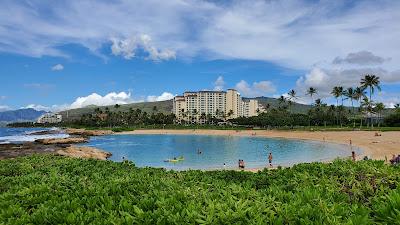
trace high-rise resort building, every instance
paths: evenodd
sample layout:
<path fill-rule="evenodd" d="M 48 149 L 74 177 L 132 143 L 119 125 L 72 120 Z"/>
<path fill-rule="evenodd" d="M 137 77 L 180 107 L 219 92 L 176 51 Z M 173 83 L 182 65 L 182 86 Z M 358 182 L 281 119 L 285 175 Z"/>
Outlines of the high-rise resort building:
<path fill-rule="evenodd" d="M 215 118 L 223 120 L 232 119 L 240 117 L 248 117 L 255 116 L 264 111 L 263 107 L 259 105 L 258 100 L 252 99 L 242 99 L 239 92 L 233 89 L 229 89 L 226 91 L 208 91 L 186 92 L 181 96 L 176 96 L 173 101 L 173 113 L 175 114 L 177 123 L 187 122 L 194 123 L 205 123 L 211 119 L 209 118 Z"/>
<path fill-rule="evenodd" d="M 57 113 L 46 113 L 44 114 L 37 119 L 37 123 L 42 123 L 40 124 L 47 123 L 60 123 L 62 120 L 62 115 L 61 115 Z"/>

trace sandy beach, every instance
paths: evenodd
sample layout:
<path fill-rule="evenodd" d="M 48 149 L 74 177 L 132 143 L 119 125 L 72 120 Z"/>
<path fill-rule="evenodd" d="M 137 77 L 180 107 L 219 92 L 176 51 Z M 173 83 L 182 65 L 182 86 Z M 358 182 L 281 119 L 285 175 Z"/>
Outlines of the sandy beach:
<path fill-rule="evenodd" d="M 276 138 L 283 138 L 307 140 L 322 141 L 341 144 L 350 144 L 350 139 L 353 146 L 359 147 L 363 150 L 363 154 L 358 156 L 357 159 L 362 159 L 365 155 L 373 159 L 383 160 L 391 158 L 393 154 L 400 154 L 400 131 L 384 132 L 380 132 L 379 136 L 375 136 L 376 131 L 317 131 L 313 132 L 309 131 L 289 131 L 267 130 L 206 130 L 196 129 L 194 130 L 139 130 L 123 132 L 116 134 L 168 134 L 191 135 L 215 135 L 238 136 L 252 136 Z"/>

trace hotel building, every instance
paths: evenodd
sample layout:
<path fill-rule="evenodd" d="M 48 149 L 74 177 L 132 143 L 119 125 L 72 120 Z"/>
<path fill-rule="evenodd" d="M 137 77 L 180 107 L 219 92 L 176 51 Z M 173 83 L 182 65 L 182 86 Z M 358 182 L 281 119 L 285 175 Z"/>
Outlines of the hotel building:
<path fill-rule="evenodd" d="M 62 115 L 61 115 L 57 113 L 45 113 L 37 119 L 37 123 L 42 123 L 40 124 L 49 123 L 58 123 L 62 122 Z"/>
<path fill-rule="evenodd" d="M 194 123 L 205 123 L 210 118 L 216 118 L 225 120 L 237 118 L 242 116 L 249 117 L 257 115 L 264 110 L 255 99 L 243 100 L 240 95 L 240 93 L 233 89 L 229 89 L 226 91 L 208 91 L 186 92 L 181 96 L 176 96 L 173 101 L 173 113 L 175 114 L 177 123 L 184 121 Z"/>

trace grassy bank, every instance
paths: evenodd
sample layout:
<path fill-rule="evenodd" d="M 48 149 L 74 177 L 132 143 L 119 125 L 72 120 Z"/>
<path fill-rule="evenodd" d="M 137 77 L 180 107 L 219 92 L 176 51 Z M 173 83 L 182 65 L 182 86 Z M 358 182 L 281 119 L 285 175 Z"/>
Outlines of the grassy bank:
<path fill-rule="evenodd" d="M 76 224 L 216 224 L 263 224 L 267 223 L 282 224 L 372 224 L 398 224 L 400 220 L 400 167 L 392 167 L 377 161 L 366 161 L 355 163 L 348 161 L 336 161 L 331 164 L 314 163 L 310 164 L 303 164 L 290 168 L 256 173 L 228 171 L 212 171 L 208 172 L 194 171 L 178 172 L 149 168 L 137 168 L 128 163 L 116 163 L 109 161 L 83 160 L 52 156 L 33 156 L 0 161 L 0 223 L 27 224 L 57 224 L 61 223 Z"/>

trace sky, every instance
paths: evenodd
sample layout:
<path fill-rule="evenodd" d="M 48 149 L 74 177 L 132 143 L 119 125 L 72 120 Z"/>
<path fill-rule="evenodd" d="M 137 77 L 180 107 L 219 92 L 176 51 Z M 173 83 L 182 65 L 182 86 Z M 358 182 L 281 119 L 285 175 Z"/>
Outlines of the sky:
<path fill-rule="evenodd" d="M 400 0 L 378 0 L 230 0 L 151 0 L 141 1 L 131 0 L 89 1 L 3 0 L 0 9 L 0 111 L 23 108 L 31 108 L 52 111 L 83 107 L 90 105 L 108 105 L 138 102 L 167 100 L 186 91 L 236 89 L 245 97 L 255 97 L 260 96 L 277 97 L 293 89 L 298 93 L 298 102 L 310 103 L 311 99 L 305 95 L 306 89 L 312 86 L 318 90 L 317 97 L 330 104 L 336 102 L 329 93 L 334 86 L 355 87 L 366 73 L 380 76 L 382 91 L 374 94 L 374 100 L 392 108 L 400 99 Z"/>

